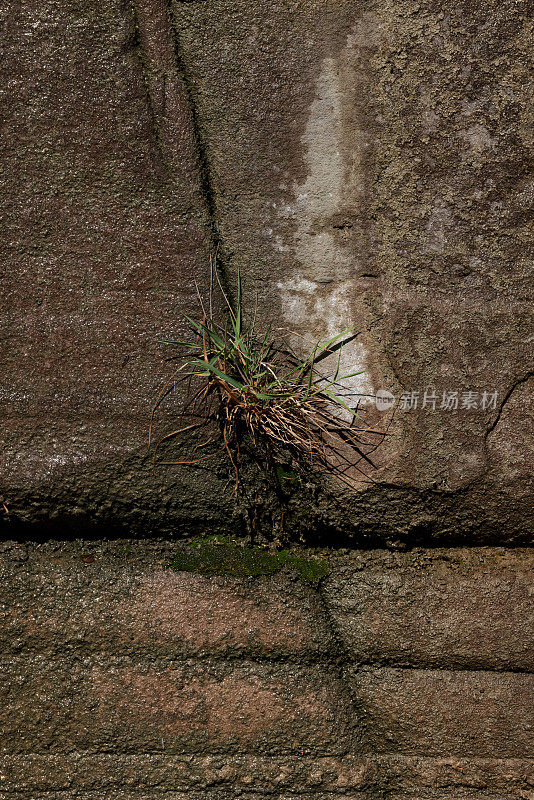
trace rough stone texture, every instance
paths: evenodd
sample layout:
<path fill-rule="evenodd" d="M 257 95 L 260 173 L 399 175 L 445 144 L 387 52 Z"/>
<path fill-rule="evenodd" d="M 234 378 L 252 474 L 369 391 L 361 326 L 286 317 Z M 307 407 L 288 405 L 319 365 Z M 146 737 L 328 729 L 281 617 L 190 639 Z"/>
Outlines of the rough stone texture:
<path fill-rule="evenodd" d="M 450 672 L 446 670 L 400 670 L 382 669 L 353 672 L 354 696 L 369 716 L 368 725 L 369 737 L 379 750 L 440 756 L 443 752 L 455 756 L 506 757 L 530 757 L 534 733 L 534 677 L 530 674 L 498 674 L 479 671 Z"/>
<path fill-rule="evenodd" d="M 332 0 L 215 0 L 211 2 L 50 0 L 0 8 L 5 27 L 1 89 L 10 108 L 3 127 L 2 329 L 3 497 L 12 524 L 38 522 L 75 529 L 106 524 L 138 530 L 176 530 L 216 519 L 221 526 L 236 525 L 224 475 L 211 468 L 153 475 L 145 452 L 149 408 L 168 372 L 157 336 L 181 333 L 181 314 L 197 306 L 193 278 L 205 285 L 211 231 L 219 231 L 223 264 L 231 278 L 241 268 L 248 299 L 259 298 L 260 316 L 305 337 L 357 326 L 362 335 L 344 352 L 343 367 L 367 370 L 349 386 L 365 395 L 384 387 L 394 392 L 435 390 L 439 405 L 443 391 L 498 391 L 496 408 L 397 411 L 386 443 L 378 452 L 377 484 L 363 483 L 357 498 L 347 498 L 343 513 L 322 509 L 328 524 L 374 537 L 493 542 L 527 541 L 531 524 L 531 278 L 529 212 L 532 190 L 528 156 L 532 130 L 527 71 L 532 26 L 527 0 L 492 0 L 488 3 Z"/>
<path fill-rule="evenodd" d="M 90 547 L 84 556 L 48 560 L 46 572 L 39 562 L 15 576 L 0 588 L 0 596 L 4 605 L 0 629 L 0 647 L 3 653 L 18 653 L 23 645 L 25 651 L 46 652 L 53 655 L 67 651 L 78 656 L 97 653 L 104 649 L 119 656 L 134 653 L 138 656 L 162 659 L 203 655 L 253 658 L 258 656 L 285 659 L 315 658 L 327 652 L 332 645 L 327 616 L 314 592 L 293 581 L 278 579 L 274 595 L 272 581 L 267 578 L 248 586 L 233 578 L 212 578 L 160 569 L 144 571 L 130 568 L 128 555 L 102 570 L 98 554 L 93 563 L 85 563 L 82 558 L 93 559 Z"/>
<path fill-rule="evenodd" d="M 137 526 L 161 513 L 162 525 L 168 507 L 176 517 L 201 518 L 215 513 L 204 485 L 184 474 L 173 475 L 167 484 L 153 475 L 146 452 L 150 408 L 168 373 L 158 336 L 181 330 L 183 314 L 197 305 L 194 279 L 206 286 L 210 223 L 201 190 L 194 132 L 182 78 L 176 69 L 172 39 L 163 7 L 163 21 L 140 3 L 138 10 L 123 2 L 51 2 L 4 4 L 0 11 L 5 26 L 1 82 L 4 105 L 10 109 L 3 122 L 2 151 L 3 171 L 1 246 L 3 256 L 2 299 L 2 496 L 12 520 L 57 523 L 80 530 L 83 524 L 123 525 L 133 518 Z M 216 507 L 223 512 L 224 498 L 218 498 Z"/>
<path fill-rule="evenodd" d="M 115 527 L 133 535 L 243 525 L 225 488 L 228 473 L 216 465 L 153 474 L 147 450 L 148 413 L 170 370 L 157 338 L 182 333 L 182 315 L 197 306 L 195 280 L 205 294 L 208 258 L 216 235 L 228 281 L 241 270 L 250 307 L 257 295 L 259 318 L 290 330 L 295 344 L 354 326 L 362 333 L 343 354 L 343 368 L 366 370 L 346 388 L 365 395 L 383 389 L 420 392 L 418 409 L 375 417 L 391 434 L 377 453 L 376 482 L 317 510 L 323 535 L 409 543 L 523 544 L 532 541 L 532 247 L 531 103 L 527 71 L 532 38 L 530 1 L 386 0 L 197 0 L 75 0 L 0 3 L 2 116 L 1 349 L 2 476 L 0 518 L 9 539 L 0 546 L 1 800 L 245 800 L 308 798 L 318 800 L 534 800 L 532 551 L 491 549 L 322 553 L 331 570 L 316 592 L 287 572 L 253 581 L 169 572 L 170 544 L 163 542 L 30 543 L 53 529 L 64 537 Z M 443 391 L 499 392 L 494 408 L 439 409 Z M 158 430 L 167 430 L 177 403 L 158 416 Z M 436 392 L 438 408 L 421 408 L 423 391 Z"/>
<path fill-rule="evenodd" d="M 278 753 L 300 751 L 304 753 L 338 753 L 346 750 L 342 696 L 334 681 L 318 667 L 276 666 L 243 662 L 236 666 L 231 664 L 158 665 L 116 660 L 108 656 L 79 664 L 37 657 L 29 666 L 27 659 L 12 659 L 9 680 L 6 687 L 7 668 L 2 664 L 3 745 L 11 753 L 67 752 L 72 751 L 117 752 L 117 742 L 125 753 L 167 752 L 172 753 L 239 752 L 243 750 Z M 17 698 L 7 703 L 7 695 L 15 691 Z M 40 706 L 36 715 L 34 701 Z"/>
<path fill-rule="evenodd" d="M 528 375 L 532 375 L 532 232 L 528 225 L 532 188 L 529 155 L 532 128 L 527 76 L 531 27 L 527 3 L 386 2 L 257 2 L 220 0 L 214 4 L 173 2 L 177 28 L 209 154 L 228 263 L 246 275 L 250 294 L 258 293 L 268 314 L 278 302 L 278 316 L 290 329 L 312 337 L 354 325 L 363 333 L 345 356 L 346 367 L 367 369 L 354 388 L 365 393 L 381 388 L 420 392 L 418 411 L 398 412 L 390 427 L 390 441 L 377 452 L 380 487 L 364 487 L 351 512 L 354 525 L 389 527 L 416 537 L 421 533 L 502 539 L 531 533 L 532 423 Z M 443 391 L 471 391 L 499 391 L 495 410 L 439 410 Z M 436 391 L 438 409 L 420 408 L 424 391 Z"/>
<path fill-rule="evenodd" d="M 222 800 L 303 797 L 312 800 L 530 800 L 534 792 L 534 683 L 528 656 L 534 649 L 532 614 L 523 597 L 532 590 L 533 551 L 516 549 L 309 552 L 328 561 L 329 573 L 316 591 L 306 587 L 289 571 L 265 578 L 210 578 L 168 570 L 174 545 L 158 541 L 5 543 L 0 552 L 0 730 L 0 799 L 5 800 Z M 508 628 L 517 603 L 517 646 Z"/>
<path fill-rule="evenodd" d="M 491 558 L 485 550 L 448 550 L 369 559 L 367 568 L 354 571 L 350 558 L 345 569 L 340 568 L 325 584 L 323 591 L 333 618 L 353 658 L 361 664 L 376 662 L 392 666 L 442 667 L 448 669 L 477 669 L 523 671 L 534 671 L 534 651 L 531 640 L 533 623 L 531 554 L 528 550 L 492 551 Z"/>

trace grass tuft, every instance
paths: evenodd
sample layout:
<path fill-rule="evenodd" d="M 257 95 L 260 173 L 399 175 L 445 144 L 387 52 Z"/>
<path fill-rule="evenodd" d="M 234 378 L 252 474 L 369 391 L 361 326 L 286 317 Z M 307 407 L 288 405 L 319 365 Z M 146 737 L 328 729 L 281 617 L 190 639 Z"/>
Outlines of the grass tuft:
<path fill-rule="evenodd" d="M 200 299 L 202 313 L 199 319 L 186 317 L 189 336 L 183 340 L 161 340 L 179 351 L 176 357 L 181 364 L 165 385 L 154 405 L 150 421 L 149 446 L 152 441 L 152 428 L 155 411 L 181 381 L 189 383 L 189 394 L 181 413 L 183 424 L 160 439 L 154 447 L 154 465 L 175 464 L 197 464 L 225 451 L 234 471 L 234 492 L 238 489 L 240 481 L 240 447 L 246 434 L 265 455 L 275 475 L 283 469 L 289 453 L 296 463 L 334 476 L 348 486 L 353 486 L 352 471 L 356 469 L 368 478 L 359 465 L 363 462 L 373 467 L 369 454 L 385 434 L 362 424 L 358 408 L 347 404 L 343 382 L 356 376 L 359 372 L 341 374 L 342 349 L 358 335 L 350 327 L 336 335 L 319 339 L 305 357 L 299 356 L 284 338 L 275 340 L 272 323 L 262 330 L 255 320 L 247 325 L 243 317 L 241 285 L 238 279 L 236 303 L 230 303 L 220 284 L 226 307 L 226 319 L 223 323 L 214 318 L 211 293 L 208 312 Z M 196 447 L 191 459 L 174 461 L 157 460 L 162 444 L 188 431 L 198 430 L 211 422 L 217 423 L 217 433 Z M 329 356 L 335 355 L 337 363 L 334 374 L 327 377 L 320 373 L 319 365 Z M 215 269 L 212 263 L 212 287 Z"/>

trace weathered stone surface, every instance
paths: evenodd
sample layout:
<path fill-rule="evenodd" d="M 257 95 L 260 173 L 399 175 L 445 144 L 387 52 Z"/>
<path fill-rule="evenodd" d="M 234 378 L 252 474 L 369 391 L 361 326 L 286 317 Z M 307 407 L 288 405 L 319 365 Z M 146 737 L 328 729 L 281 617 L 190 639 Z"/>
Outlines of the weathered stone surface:
<path fill-rule="evenodd" d="M 4 269 L 1 284 L 2 370 L 2 499 L 10 514 L 2 521 L 55 523 L 81 531 L 87 525 L 155 524 L 156 513 L 164 520 L 166 507 L 175 517 L 214 517 L 213 503 L 198 476 L 172 475 L 170 481 L 154 476 L 146 454 L 149 410 L 169 371 L 157 339 L 181 330 L 183 314 L 197 306 L 195 279 L 204 287 L 207 279 L 210 223 L 201 191 L 191 116 L 181 76 L 175 67 L 171 31 L 147 8 L 134 6 L 115 0 L 59 3 L 51 0 L 36 7 L 33 3 L 4 4 L 1 13 L 5 23 L 1 72 L 2 94 L 10 110 L 3 123 L 2 149 L 3 173 L 1 247 Z M 217 497 L 216 510 L 224 514 L 225 497 Z"/>
<path fill-rule="evenodd" d="M 321 552 L 328 561 L 329 574 L 316 593 L 289 572 L 266 578 L 209 578 L 168 570 L 175 546 L 167 541 L 5 543 L 0 550 L 0 655 L 0 797 L 4 800 L 163 800 L 260 800 L 264 797 L 360 800 L 394 797 L 400 800 L 528 800 L 534 788 L 532 674 L 509 671 L 528 667 L 507 624 L 514 621 L 521 639 L 521 620 L 513 616 L 523 609 L 530 552 L 505 549 Z M 477 669 L 430 669 L 442 648 L 441 662 Z M 490 614 L 501 640 L 489 636 Z M 408 669 L 384 667 L 403 658 Z M 507 585 L 518 609 L 505 600 Z M 370 628 L 373 619 L 376 642 L 372 647 Z M 477 588 L 486 604 L 473 601 Z M 500 602 L 503 619 L 494 611 Z"/>
<path fill-rule="evenodd" d="M 113 800 L 233 800 L 237 797 L 241 800 L 262 800 L 266 795 L 258 791 L 228 790 L 223 789 L 207 790 L 189 790 L 185 792 L 176 791 L 162 792 L 157 789 L 141 792 L 113 792 Z M 72 800 L 72 795 L 68 792 L 38 792 L 32 795 L 32 800 Z M 76 794 L 76 800 L 109 800 L 109 792 L 81 792 Z M 370 800 L 368 793 L 356 792 L 342 793 L 343 800 Z M 300 793 L 296 796 L 311 796 L 316 800 L 330 800 L 334 796 L 331 792 L 323 793 L 319 792 L 312 795 Z M 277 800 L 294 800 L 295 792 L 284 792 L 276 793 Z M 9 793 L 0 793 L 0 800 L 11 800 L 21 795 Z M 494 800 L 492 797 L 483 800 Z"/>
<path fill-rule="evenodd" d="M 363 483 L 357 497 L 348 497 L 340 514 L 334 506 L 321 509 L 322 520 L 354 536 L 501 542 L 530 540 L 532 523 L 529 402 L 532 375 L 530 177 L 531 107 L 526 74 L 531 32 L 527 3 L 491 0 L 490 4 L 335 0 L 276 2 L 237 0 L 203 2 L 47 0 L 36 9 L 28 2 L 0 9 L 5 20 L 2 90 L 10 109 L 3 130 L 4 183 L 2 241 L 5 274 L 2 281 L 3 473 L 2 498 L 14 526 L 37 521 L 73 529 L 106 524 L 138 530 L 180 530 L 217 519 L 222 526 L 234 525 L 232 501 L 214 467 L 152 475 L 145 451 L 148 410 L 168 371 L 156 338 L 181 332 L 180 314 L 197 306 L 194 278 L 205 284 L 210 232 L 218 228 L 224 265 L 230 277 L 240 268 L 249 300 L 259 295 L 259 315 L 302 336 L 314 337 L 355 326 L 362 334 L 344 351 L 343 368 L 366 370 L 347 387 L 364 395 L 382 389 L 419 392 L 418 409 L 395 414 L 387 442 L 377 452 L 377 484 Z M 457 411 L 440 408 L 443 392 L 461 393 Z M 462 392 L 478 391 L 477 408 L 462 408 Z M 480 408 L 484 391 L 499 393 L 494 407 Z M 424 392 L 436 392 L 437 408 L 421 408 Z"/>
<path fill-rule="evenodd" d="M 195 280 L 204 292 L 211 235 L 218 229 L 224 266 L 231 280 L 240 268 L 248 301 L 258 296 L 259 317 L 291 330 L 296 342 L 355 326 L 362 333 L 343 353 L 343 368 L 366 370 L 347 387 L 359 393 L 418 391 L 418 408 L 388 416 L 390 437 L 377 452 L 376 481 L 335 505 L 321 505 L 319 537 L 422 543 L 527 543 L 532 537 L 532 351 L 531 178 L 532 116 L 527 70 L 532 34 L 529 3 L 507 0 L 481 3 L 392 0 L 215 0 L 211 2 L 92 0 L 0 3 L 4 27 L 0 85 L 5 107 L 3 134 L 1 356 L 2 474 L 0 520 L 11 534 L 27 540 L 46 535 L 46 526 L 75 537 L 91 528 L 184 533 L 216 522 L 217 530 L 243 528 L 218 467 L 153 474 L 146 450 L 149 407 L 170 370 L 156 338 L 181 332 L 181 315 L 197 306 Z M 0 800 L 240 800 L 308 798 L 312 800 L 533 800 L 532 554 L 491 550 L 329 553 L 330 574 L 316 595 L 288 574 L 252 581 L 170 573 L 168 544 L 88 543 L 31 545 L 22 541 L 1 545 Z M 459 409 L 440 408 L 442 393 L 458 391 Z M 494 406 L 480 408 L 483 392 L 498 392 Z M 477 408 L 463 407 L 471 390 L 478 392 Z M 176 403 L 157 424 L 169 424 Z"/>
<path fill-rule="evenodd" d="M 60 565 L 52 563 L 45 573 L 41 564 L 32 564 L 14 573 L 0 564 L 0 646 L 3 653 L 68 653 L 82 655 L 109 653 L 163 659 L 204 655 L 297 659 L 316 657 L 332 650 L 332 635 L 321 601 L 313 591 L 284 577 L 268 578 L 253 583 L 226 577 L 212 578 L 160 569 L 155 571 L 144 565 L 132 566 L 127 555 L 123 561 L 97 556 L 93 563 L 84 563 L 83 558 L 95 558 L 86 554 L 74 553 Z"/>
<path fill-rule="evenodd" d="M 466 3 L 402 2 L 257 2 L 219 0 L 214 27 L 212 4 L 174 2 L 175 23 L 208 151 L 228 267 L 242 270 L 251 299 L 258 292 L 264 313 L 308 339 L 354 326 L 363 333 L 344 355 L 346 369 L 366 368 L 352 388 L 365 394 L 385 387 L 398 398 L 403 391 L 418 393 L 418 409 L 397 412 L 389 428 L 389 441 L 376 452 L 379 486 L 364 485 L 350 512 L 352 523 L 374 534 L 386 528 L 422 541 L 429 536 L 500 541 L 532 536 L 531 425 L 526 407 L 532 364 L 532 233 L 527 223 L 532 194 L 528 153 L 531 146 L 531 113 L 526 80 L 531 23 L 526 7 L 515 2 Z M 459 409 L 440 408 L 444 392 L 458 392 Z M 495 408 L 480 408 L 484 392 L 498 392 Z M 477 392 L 476 407 L 467 408 L 469 391 Z M 425 391 L 437 398 L 421 409 Z"/>
<path fill-rule="evenodd" d="M 322 667 L 271 666 L 248 662 L 238 664 L 179 664 L 171 666 L 114 659 L 108 656 L 80 663 L 36 657 L 29 663 L 27 659 L 15 659 L 2 666 L 1 692 L 3 709 L 0 713 L 4 747 L 14 753 L 62 752 L 75 750 L 135 753 L 165 752 L 169 753 L 235 751 L 325 753 L 345 751 L 347 747 L 347 701 L 343 689 Z"/>
<path fill-rule="evenodd" d="M 288 573 L 252 581 L 227 577 L 210 578 L 167 570 L 175 549 L 169 542 L 106 543 L 44 544 L 38 547 L 12 543 L 3 545 L 0 554 L 0 647 L 3 653 L 96 654 L 101 652 L 164 659 L 209 655 L 256 658 L 311 659 L 337 652 L 335 639 L 347 658 L 355 663 L 457 669 L 533 670 L 532 612 L 533 550 L 495 548 L 419 550 L 403 553 L 381 551 L 329 555 L 327 576 L 321 586 L 321 596 Z"/>
<path fill-rule="evenodd" d="M 356 670 L 351 670 L 354 700 L 367 717 L 367 734 L 372 745 L 379 752 L 389 751 L 425 755 L 469 756 L 490 758 L 531 757 L 534 744 L 534 674 L 404 669 Z"/>
<path fill-rule="evenodd" d="M 149 791 L 176 790 L 187 791 L 210 790 L 241 792 L 260 787 L 266 792 L 296 791 L 299 796 L 308 794 L 318 799 L 326 791 L 342 797 L 358 792 L 365 798 L 374 796 L 385 789 L 392 794 L 412 789 L 414 784 L 422 791 L 460 792 L 468 798 L 475 792 L 485 797 L 500 792 L 512 797 L 522 797 L 531 789 L 534 781 L 534 765 L 532 760 L 509 759 L 413 758 L 400 756 L 384 757 L 349 756 L 320 758 L 237 755 L 230 758 L 225 755 L 194 756 L 144 755 L 104 755 L 51 756 L 47 755 L 13 756 L 2 758 L 0 768 L 4 776 L 3 789 L 8 792 L 32 792 L 73 788 L 83 796 L 83 790 L 96 792 L 128 789 Z"/>
<path fill-rule="evenodd" d="M 379 760 L 387 774 L 388 785 L 392 796 L 424 797 L 428 793 L 434 798 L 466 796 L 478 798 L 517 797 L 522 798 L 531 796 L 534 786 L 534 763 L 533 759 L 465 758 L 439 758 L 396 756 L 390 756 Z"/>
<path fill-rule="evenodd" d="M 368 788 L 377 782 L 379 772 L 372 760 L 366 757 L 333 757 L 312 759 L 305 757 L 266 757 L 239 755 L 234 757 L 211 755 L 203 757 L 156 755 L 119 756 L 115 755 L 77 756 L 54 757 L 37 755 L 9 757 L 2 760 L 0 768 L 6 779 L 3 788 L 12 791 L 42 791 L 73 786 L 87 790 L 122 789 L 131 788 L 196 790 L 212 788 L 242 790 L 261 787 L 264 792 L 297 790 L 313 792 L 314 798 L 319 791 L 341 792 Z"/>
<path fill-rule="evenodd" d="M 350 657 L 362 663 L 380 663 L 393 666 L 439 667 L 447 669 L 467 669 L 534 670 L 534 616 L 532 600 L 534 565 L 534 551 L 525 549 L 506 550 L 481 548 L 475 550 L 461 549 L 422 551 L 364 559 L 356 554 L 345 558 L 324 583 L 322 591 L 339 634 Z"/>

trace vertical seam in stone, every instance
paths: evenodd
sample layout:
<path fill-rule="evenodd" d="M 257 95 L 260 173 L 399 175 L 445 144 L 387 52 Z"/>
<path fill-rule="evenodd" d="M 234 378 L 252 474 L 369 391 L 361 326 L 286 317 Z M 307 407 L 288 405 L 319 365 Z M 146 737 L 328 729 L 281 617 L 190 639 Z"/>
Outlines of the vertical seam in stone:
<path fill-rule="evenodd" d="M 208 145 L 202 131 L 200 116 L 191 78 L 182 54 L 178 33 L 178 25 L 172 10 L 172 0 L 162 0 L 167 3 L 169 21 L 174 44 L 174 52 L 177 69 L 181 75 L 190 113 L 199 164 L 200 187 L 210 221 L 212 243 L 215 265 L 225 292 L 228 298 L 232 299 L 235 295 L 228 280 L 228 272 L 226 267 L 224 242 L 220 228 L 215 189 L 210 162 Z"/>
<path fill-rule="evenodd" d="M 172 9 L 172 0 L 162 0 L 167 2 L 168 15 L 171 33 L 174 44 L 174 55 L 177 69 L 182 78 L 186 97 L 191 116 L 192 125 L 199 163 L 200 184 L 212 226 L 212 234 L 217 244 L 219 240 L 219 230 L 215 194 L 211 172 L 207 146 L 203 135 L 196 101 L 194 95 L 191 78 L 182 54 L 178 34 L 178 27 Z"/>
<path fill-rule="evenodd" d="M 159 120 L 154 107 L 152 95 L 150 88 L 150 83 L 146 58 L 140 30 L 138 14 L 135 0 L 130 0 L 129 5 L 133 16 L 134 32 L 133 39 L 130 46 L 134 51 L 140 64 L 147 103 L 149 117 L 154 136 L 154 140 L 160 163 L 156 165 L 159 171 L 161 164 L 166 165 L 166 159 L 163 146 L 159 124 Z"/>
<path fill-rule="evenodd" d="M 167 172 L 177 180 L 183 148 L 189 138 L 192 157 L 196 166 L 198 185 L 209 221 L 211 237 L 210 248 L 216 257 L 217 266 L 226 291 L 228 287 L 222 260 L 223 245 L 218 218 L 216 200 L 207 146 L 200 121 L 199 113 L 190 75 L 182 55 L 178 34 L 178 26 L 172 12 L 172 3 L 167 0 L 131 0 L 139 46 L 139 56 L 142 66 L 157 145 Z M 185 115 L 180 120 L 179 107 L 184 109 Z"/>
<path fill-rule="evenodd" d="M 351 706 L 354 706 L 354 694 L 349 680 L 347 680 L 346 671 L 351 663 L 351 659 L 347 647 L 329 607 L 328 601 L 324 594 L 322 587 L 324 582 L 327 578 L 320 580 L 316 589 L 318 597 L 323 608 L 333 642 L 337 658 L 331 660 L 331 667 L 336 670 L 337 677 L 344 691 L 350 700 Z M 351 740 L 354 735 L 354 729 L 350 731 Z M 352 720 L 354 716 L 351 707 L 350 719 Z"/>

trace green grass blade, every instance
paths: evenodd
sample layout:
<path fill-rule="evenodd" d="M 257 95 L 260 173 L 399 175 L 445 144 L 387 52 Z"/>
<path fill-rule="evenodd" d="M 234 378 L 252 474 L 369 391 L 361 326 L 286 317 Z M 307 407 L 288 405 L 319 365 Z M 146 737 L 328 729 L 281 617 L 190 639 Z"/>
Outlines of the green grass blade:
<path fill-rule="evenodd" d="M 225 344 L 223 340 L 216 331 L 213 327 L 210 327 L 203 322 L 199 323 L 187 316 L 184 318 L 197 330 L 199 334 L 206 337 L 209 341 L 213 341 L 219 348 L 224 348 Z"/>
<path fill-rule="evenodd" d="M 159 340 L 159 339 L 155 341 L 158 343 L 169 344 L 183 347 L 187 347 L 193 349 L 202 349 L 200 344 L 176 340 Z"/>
<path fill-rule="evenodd" d="M 336 383 L 338 378 L 341 362 L 341 360 L 342 348 L 339 348 L 338 352 L 338 356 L 336 370 L 334 378 L 334 380 Z"/>
<path fill-rule="evenodd" d="M 208 363 L 200 361 L 199 360 L 198 365 L 205 369 L 207 368 L 221 380 L 225 382 L 231 386 L 244 392 L 246 389 L 245 385 L 218 369 L 215 365 L 210 362 Z"/>
<path fill-rule="evenodd" d="M 322 393 L 323 393 L 329 397 L 338 405 L 342 407 L 354 417 L 358 417 L 358 414 L 342 400 L 336 393 L 331 391 L 325 388 Z"/>
<path fill-rule="evenodd" d="M 324 344 L 320 346 L 319 354 L 314 359 L 314 363 L 318 363 L 332 354 L 336 352 L 350 342 L 357 338 L 358 334 L 346 335 L 350 333 L 355 329 L 351 328 L 346 330 L 330 339 Z"/>

